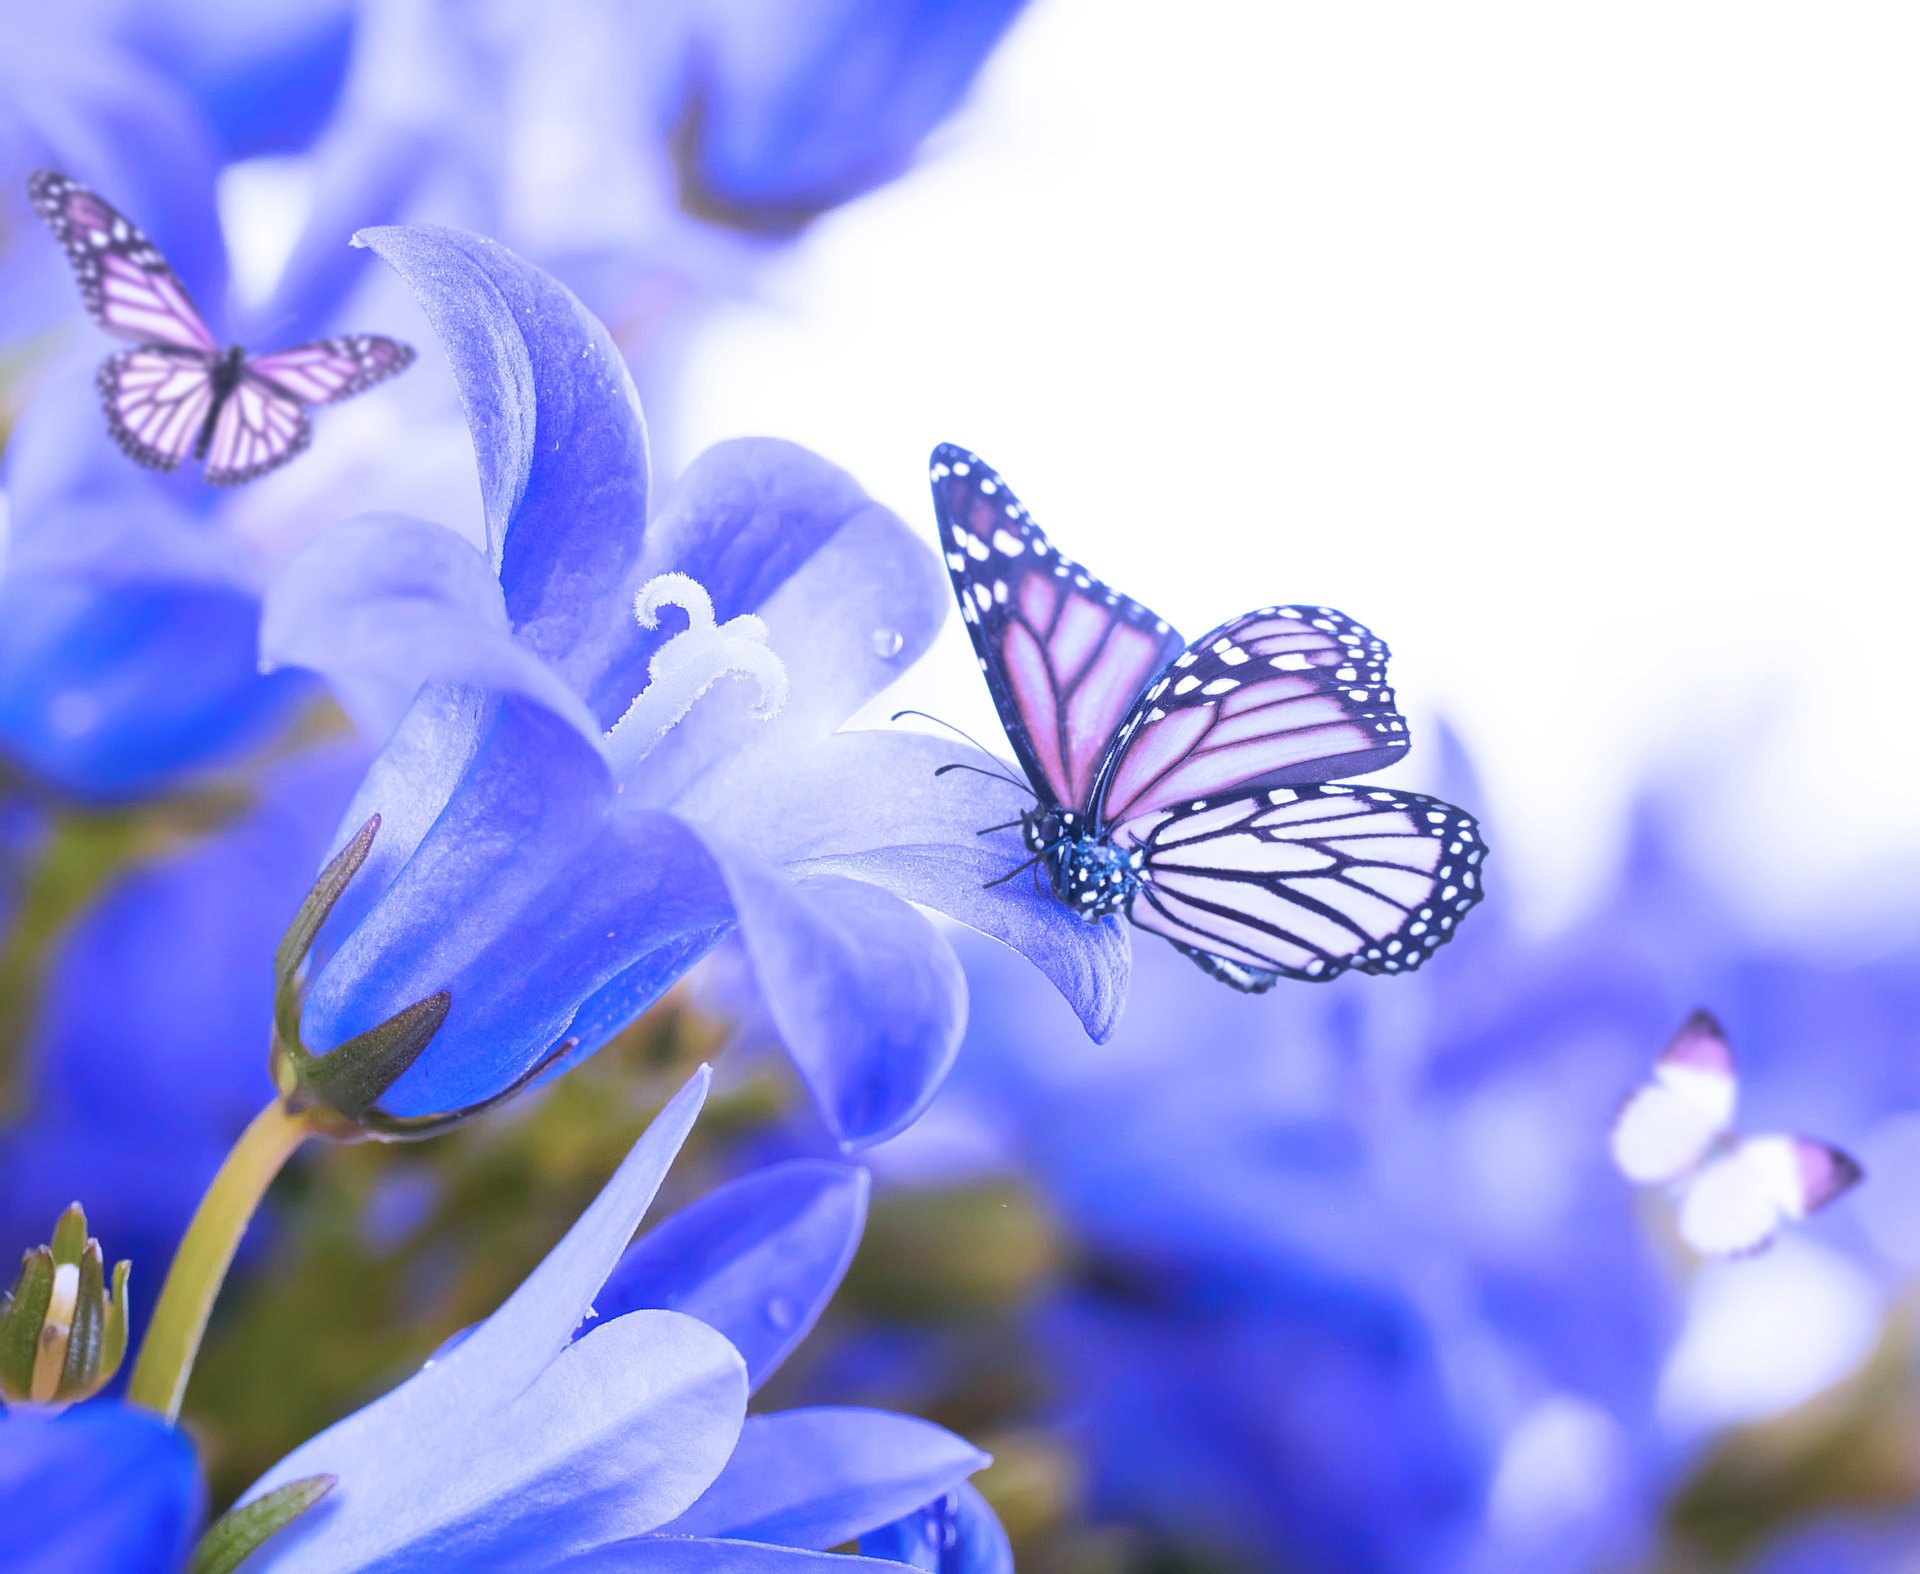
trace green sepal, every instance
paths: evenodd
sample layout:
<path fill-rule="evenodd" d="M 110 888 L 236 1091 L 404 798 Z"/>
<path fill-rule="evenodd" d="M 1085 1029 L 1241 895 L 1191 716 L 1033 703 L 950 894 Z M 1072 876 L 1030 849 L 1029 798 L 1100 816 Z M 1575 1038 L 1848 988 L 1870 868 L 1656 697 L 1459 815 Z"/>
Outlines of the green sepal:
<path fill-rule="evenodd" d="M 283 1042 L 298 1042 L 300 1009 L 299 972 L 317 936 L 343 892 L 367 860 L 382 820 L 376 813 L 367 820 L 343 849 L 328 863 L 303 900 L 277 947 L 275 958 L 276 997 L 275 1006 L 276 1027 Z"/>
<path fill-rule="evenodd" d="M 187 1574 L 229 1574 L 267 1540 L 322 1499 L 335 1486 L 337 1478 L 327 1473 L 293 1481 L 221 1517 L 208 1529 L 195 1548 L 187 1567 Z"/>
<path fill-rule="evenodd" d="M 445 1022 L 451 1003 L 450 993 L 443 990 L 401 1010 L 372 1029 L 347 1040 L 325 1055 L 314 1056 L 295 1040 L 279 1042 L 281 1085 L 290 1078 L 289 1103 L 316 1105 L 345 1122 L 349 1128 L 366 1128 L 377 1100 L 412 1066 Z"/>
<path fill-rule="evenodd" d="M 0 1393 L 10 1403 L 28 1403 L 42 1325 L 51 1299 L 55 1266 L 51 1249 L 43 1245 L 24 1253 L 22 1268 L 14 1286 L 6 1313 L 0 1320 Z"/>
<path fill-rule="evenodd" d="M 129 1315 L 128 1306 L 128 1290 L 131 1262 L 123 1259 L 114 1266 L 110 1297 L 102 1340 L 100 1368 L 104 1381 L 111 1380 L 124 1360 L 128 1342 Z"/>
<path fill-rule="evenodd" d="M 77 1264 L 81 1261 L 88 1240 L 85 1214 L 82 1205 L 76 1200 L 61 1216 L 56 1224 L 51 1243 L 54 1265 Z"/>
<path fill-rule="evenodd" d="M 387 1141 L 414 1141 L 434 1136 L 467 1122 L 510 1100 L 526 1089 L 558 1060 L 577 1046 L 578 1040 L 570 1037 L 557 1043 L 506 1087 L 473 1104 L 448 1112 L 413 1117 L 393 1116 L 374 1110 L 363 1113 L 361 1127 L 366 1135 Z"/>
<path fill-rule="evenodd" d="M 79 1263 L 79 1286 L 65 1356 L 53 1398 L 63 1404 L 87 1397 L 106 1381 L 100 1369 L 106 1319 L 104 1266 L 98 1241 L 89 1241 Z"/>

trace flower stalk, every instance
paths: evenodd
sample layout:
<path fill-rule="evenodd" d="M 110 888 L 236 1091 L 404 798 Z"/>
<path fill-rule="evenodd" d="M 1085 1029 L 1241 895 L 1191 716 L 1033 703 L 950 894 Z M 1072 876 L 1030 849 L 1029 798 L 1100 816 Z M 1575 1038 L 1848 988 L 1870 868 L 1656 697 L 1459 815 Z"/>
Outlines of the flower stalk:
<path fill-rule="evenodd" d="M 313 1129 L 312 1111 L 295 1111 L 276 1098 L 253 1120 L 228 1156 L 195 1213 L 170 1268 L 127 1389 L 127 1400 L 173 1421 L 178 1418 L 185 1390 L 213 1305 L 241 1239 L 269 1184 Z"/>

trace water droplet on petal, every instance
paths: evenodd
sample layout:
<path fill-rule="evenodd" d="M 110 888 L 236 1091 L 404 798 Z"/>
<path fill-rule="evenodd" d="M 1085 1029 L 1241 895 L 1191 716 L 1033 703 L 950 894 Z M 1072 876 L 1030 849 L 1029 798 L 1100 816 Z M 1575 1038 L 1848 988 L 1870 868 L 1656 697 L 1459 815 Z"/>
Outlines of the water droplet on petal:
<path fill-rule="evenodd" d="M 790 1330 L 797 1321 L 797 1311 L 792 1301 L 788 1297 L 776 1296 L 768 1300 L 765 1309 L 765 1314 L 770 1325 L 777 1330 L 783 1331 Z"/>
<path fill-rule="evenodd" d="M 875 630 L 871 637 L 872 648 L 881 659 L 891 659 L 900 652 L 904 644 L 904 639 L 900 632 L 890 629 Z"/>

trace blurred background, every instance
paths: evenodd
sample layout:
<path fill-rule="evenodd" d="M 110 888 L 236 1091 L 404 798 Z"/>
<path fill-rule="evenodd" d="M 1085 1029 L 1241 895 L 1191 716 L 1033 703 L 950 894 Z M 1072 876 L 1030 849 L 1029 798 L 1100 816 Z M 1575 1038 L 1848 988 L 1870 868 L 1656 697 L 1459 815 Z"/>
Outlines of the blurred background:
<path fill-rule="evenodd" d="M 978 449 L 1064 549 L 1192 633 L 1269 600 L 1335 604 L 1387 637 L 1415 751 L 1386 778 L 1478 812 L 1492 848 L 1490 900 L 1420 975 L 1238 997 L 1146 942 L 1120 1034 L 1096 1047 L 1024 961 L 965 937 L 973 1020 L 953 1083 L 918 1128 L 865 1156 L 880 1182 L 865 1247 L 834 1314 L 768 1402 L 884 1403 L 953 1424 L 997 1455 L 982 1483 L 1034 1572 L 1920 1570 L 1920 1224 L 1920 750 L 1902 682 L 1915 657 L 1920 189 L 1919 17 L 1900 7 L 1136 4 L 1136 0 L 684 0 L 533 7 L 313 0 L 243 25 L 221 5 L 99 3 L 53 19 L 0 3 L 14 48 L 0 72 L 0 395 L 9 425 L 0 635 L 5 941 L 0 947 L 0 1220 L 23 1247 L 75 1193 L 150 1296 L 188 1208 L 261 1093 L 271 950 L 370 748 L 300 681 L 259 679 L 250 641 L 261 585 L 311 531 L 365 507 L 399 508 L 478 533 L 478 491 L 452 385 L 415 306 L 346 236 L 367 223 L 438 220 L 486 231 L 557 272 L 615 329 L 647 404 L 661 478 L 720 437 L 772 433 L 815 447 L 932 538 L 924 459 L 938 440 Z M 188 1413 L 227 1492 L 489 1308 L 572 1216 L 689 1062 L 722 1049 L 723 1098 L 681 1192 L 825 1140 L 725 951 L 611 1051 L 503 1117 L 422 1148 L 334 1151 L 288 1176 L 231 1297 Z M 43 164 L 92 184 L 151 231 L 222 329 L 258 344 L 341 328 L 392 332 L 424 350 L 409 377 L 325 418 L 313 454 L 238 495 L 133 470 L 101 432 L 90 381 L 102 348 L 22 190 Z M 1612 1112 L 1696 1005 L 1722 1016 L 1742 1066 L 1742 1127 L 1807 1131 L 1859 1156 L 1869 1180 L 1756 1259 L 1703 1265 L 1678 1242 L 1668 1199 L 1627 1188 L 1605 1152 Z M 958 624 L 868 719 L 910 704 L 990 739 L 997 723 Z"/>

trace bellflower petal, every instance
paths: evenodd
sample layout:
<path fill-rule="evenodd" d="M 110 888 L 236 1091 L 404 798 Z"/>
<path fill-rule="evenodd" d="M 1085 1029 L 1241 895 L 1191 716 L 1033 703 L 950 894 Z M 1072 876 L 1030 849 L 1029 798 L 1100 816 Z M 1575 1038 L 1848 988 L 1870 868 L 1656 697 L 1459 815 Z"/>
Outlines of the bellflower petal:
<path fill-rule="evenodd" d="M 871 885 L 829 874 L 791 882 L 763 861 L 709 836 L 706 843 L 725 872 L 747 950 L 775 1026 L 823 1114 L 842 1141 L 858 1147 L 902 1131 L 930 1102 L 956 1055 L 967 1012 L 964 978 L 957 961 L 930 921 L 902 901 Z"/>
<path fill-rule="evenodd" d="M 1116 1026 L 1126 997 L 1131 951 L 1125 925 L 1112 918 L 1090 925 L 1024 876 L 992 885 L 1029 858 L 1016 830 L 981 837 L 978 830 L 1018 816 L 1025 795 L 978 773 L 1007 768 L 968 746 L 923 733 L 871 730 L 836 734 L 786 756 L 777 773 L 732 773 L 703 787 L 702 798 L 715 823 L 755 826 L 758 849 L 796 875 L 833 873 L 871 882 L 921 905 L 934 908 L 1022 953 L 1053 982 L 1096 1042 L 1104 1042 Z M 936 777 L 935 770 L 952 762 L 975 767 Z M 850 802 L 845 783 L 859 781 L 863 792 Z"/>
<path fill-rule="evenodd" d="M 1006 1532 L 978 1490 L 965 1481 L 939 1500 L 881 1529 L 859 1537 L 862 1551 L 877 1557 L 891 1558 L 931 1574 L 1014 1574 L 1013 1552 Z"/>
<path fill-rule="evenodd" d="M 873 1410 L 821 1407 L 748 1418 L 726 1468 L 703 1496 L 666 1530 L 675 1533 L 746 1539 L 824 1550 L 909 1513 L 955 1487 L 990 1462 L 988 1457 L 946 1430 L 917 1419 Z"/>
<path fill-rule="evenodd" d="M 99 1400 L 55 1417 L 12 1411 L 0 1417 L 0 1564 L 15 1574 L 67 1574 L 87 1570 L 113 1570 L 117 1574 L 177 1574 L 204 1513 L 204 1492 L 190 1439 L 155 1415 Z"/>
<path fill-rule="evenodd" d="M 754 1172 L 700 1199 L 649 1233 L 626 1252 L 594 1303 L 602 1318 L 614 1318 L 636 1308 L 665 1308 L 694 1316 L 725 1334 L 746 1360 L 751 1385 L 758 1388 L 812 1328 L 850 1265 L 864 1226 L 869 1183 L 864 1169 L 805 1159 Z"/>
<path fill-rule="evenodd" d="M 704 1102 L 711 1075 L 703 1068 L 655 1119 L 602 1192 L 546 1260 L 486 1322 L 411 1379 L 291 1453 L 250 1491 L 249 1498 L 301 1477 L 324 1472 L 340 1478 L 326 1506 L 274 1541 L 263 1568 L 336 1568 L 351 1562 L 342 1548 L 389 1547 L 380 1537 L 404 1533 L 416 1500 L 435 1504 L 434 1522 L 444 1528 L 464 1509 L 476 1515 L 474 1535 L 500 1526 L 458 1486 L 468 1467 L 496 1473 L 510 1469 L 506 1459 L 469 1461 L 463 1455 L 528 1426 L 564 1454 L 580 1437 L 545 1412 L 548 1403 L 563 1411 L 579 1400 L 573 1386 L 606 1359 L 624 1353 L 636 1368 L 629 1381 L 598 1383 L 632 1407 L 665 1406 L 658 1419 L 689 1429 L 678 1442 L 699 1451 L 715 1428 L 729 1450 L 745 1403 L 745 1368 L 719 1335 L 675 1313 L 652 1312 L 598 1329 L 600 1334 L 638 1322 L 658 1340 L 660 1356 L 645 1355 L 628 1333 L 564 1368 L 551 1389 L 540 1390 L 542 1375 L 551 1372 L 654 1196 Z M 686 1477 L 672 1467 L 662 1479 L 660 1505 L 686 1491 Z M 677 1434 L 656 1430 L 656 1441 L 671 1445 Z M 602 1413 L 590 1425 L 614 1425 L 611 1413 Z M 511 1427 L 488 1420 L 512 1413 Z M 531 1410 L 514 1408 L 541 1395 Z"/>
<path fill-rule="evenodd" d="M 744 697 L 721 695 L 686 720 L 657 752 L 639 789 L 652 801 L 704 818 L 726 781 L 783 773 L 790 752 L 831 732 L 903 673 L 931 644 L 946 613 L 949 594 L 933 554 L 895 515 L 870 501 L 845 473 L 792 444 L 756 438 L 717 445 L 692 466 L 650 534 L 647 567 L 685 555 L 699 563 L 721 619 L 752 611 L 767 621 L 771 645 L 787 664 L 792 694 L 778 718 L 763 726 L 743 727 Z M 659 641 L 656 635 L 629 654 L 608 680 L 616 693 L 638 681 L 638 659 Z"/>
<path fill-rule="evenodd" d="M 499 583 L 482 555 L 451 529 L 402 516 L 376 515 L 345 521 L 324 532 L 291 561 L 269 589 L 260 616 L 260 657 L 263 671 L 291 665 L 323 674 L 368 737 L 386 738 L 409 707 L 422 680 L 462 684 L 500 694 L 519 694 L 549 708 L 596 742 L 600 731 L 585 707 L 551 667 L 513 636 Z"/>
<path fill-rule="evenodd" d="M 608 332 L 561 283 L 490 240 L 449 229 L 428 227 L 367 229 L 356 236 L 394 268 L 417 295 L 454 368 L 480 468 L 488 542 L 510 619 L 522 639 L 581 690 L 575 671 L 596 630 L 627 625 L 627 571 L 639 551 L 647 517 L 648 467 L 644 422 L 630 375 Z"/>
<path fill-rule="evenodd" d="M 605 1545 L 552 1566 L 569 1574 L 856 1574 L 861 1568 L 899 1574 L 900 1564 L 865 1557 L 809 1551 L 743 1541 L 660 1535 Z"/>
<path fill-rule="evenodd" d="M 737 1354 L 722 1336 L 694 1319 L 670 1312 L 643 1311 L 594 1329 L 553 1358 L 526 1389 L 486 1417 L 468 1436 L 437 1430 L 432 1446 L 382 1452 L 379 1468 L 344 1477 L 326 1502 L 271 1543 L 261 1567 L 279 1571 L 533 1566 L 612 1539 L 641 1534 L 674 1517 L 724 1465 L 734 1444 L 746 1400 L 745 1372 Z"/>

